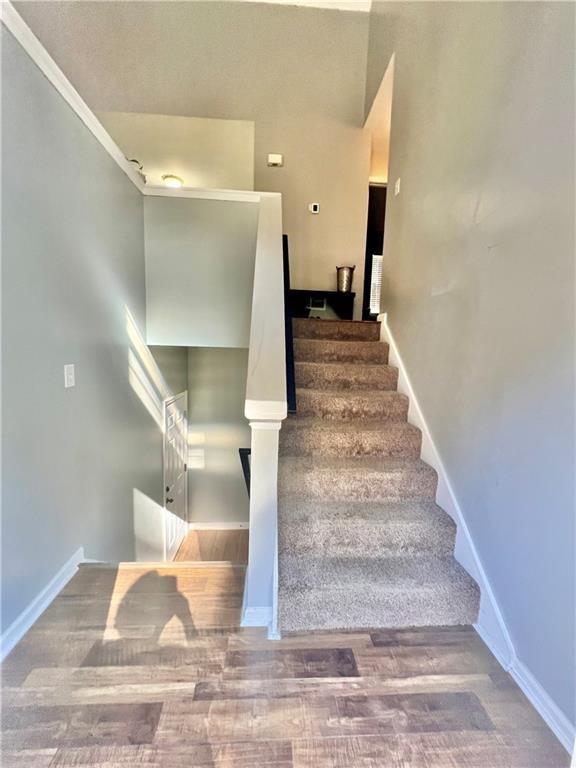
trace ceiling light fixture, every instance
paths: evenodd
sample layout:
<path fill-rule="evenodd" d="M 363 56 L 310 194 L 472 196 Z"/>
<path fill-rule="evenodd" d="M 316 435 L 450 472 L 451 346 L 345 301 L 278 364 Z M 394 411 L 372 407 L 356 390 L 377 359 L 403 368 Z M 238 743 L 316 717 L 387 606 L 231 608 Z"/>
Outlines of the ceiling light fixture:
<path fill-rule="evenodd" d="M 184 185 L 184 181 L 181 177 L 171 174 L 166 174 L 162 176 L 162 180 L 167 187 L 172 188 L 180 188 Z"/>

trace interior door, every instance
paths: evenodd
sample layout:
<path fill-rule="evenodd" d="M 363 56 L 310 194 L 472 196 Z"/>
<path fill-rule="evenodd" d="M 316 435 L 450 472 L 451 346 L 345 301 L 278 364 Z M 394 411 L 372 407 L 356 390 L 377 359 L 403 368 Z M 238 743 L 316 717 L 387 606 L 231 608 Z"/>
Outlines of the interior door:
<path fill-rule="evenodd" d="M 183 393 L 165 402 L 164 472 L 165 510 L 165 561 L 173 559 L 188 529 L 187 488 L 187 455 L 188 447 L 187 394 Z"/>

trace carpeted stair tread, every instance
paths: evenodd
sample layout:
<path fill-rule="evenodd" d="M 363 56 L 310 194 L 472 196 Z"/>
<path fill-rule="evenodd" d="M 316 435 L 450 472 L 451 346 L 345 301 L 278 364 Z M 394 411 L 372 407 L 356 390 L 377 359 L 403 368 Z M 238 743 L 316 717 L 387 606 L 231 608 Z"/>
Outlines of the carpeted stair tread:
<path fill-rule="evenodd" d="M 295 338 L 317 338 L 330 339 L 378 341 L 380 336 L 380 323 L 368 321 L 329 320 L 310 318 L 293 318 L 293 334 Z"/>
<path fill-rule="evenodd" d="M 311 455 L 362 456 L 369 455 L 394 456 L 418 458 L 420 454 L 421 442 L 421 433 L 419 429 L 405 421 L 391 422 L 367 419 L 351 421 L 341 421 L 324 419 L 316 417 L 303 417 L 297 416 L 288 418 L 284 423 L 280 435 L 280 455 Z"/>
<path fill-rule="evenodd" d="M 427 501 L 399 502 L 351 502 L 315 500 L 295 496 L 279 500 L 279 548 L 281 553 L 309 556 L 362 556 L 366 558 L 377 558 L 386 556 L 434 554 L 440 556 L 450 555 L 453 551 L 456 528 L 451 518 L 434 502 Z"/>
<path fill-rule="evenodd" d="M 396 390 L 398 380 L 398 368 L 382 364 L 364 363 L 321 362 L 301 361 L 297 360 L 295 364 L 295 375 L 297 387 L 305 387 L 314 389 L 337 390 L 356 390 L 360 389 L 377 390 Z"/>
<path fill-rule="evenodd" d="M 352 341 L 325 339 L 296 339 L 294 341 L 294 351 L 295 359 L 299 361 L 324 362 L 362 362 L 388 364 L 389 348 L 387 343 L 379 341 Z"/>
<path fill-rule="evenodd" d="M 477 585 L 453 557 L 404 557 L 375 559 L 371 558 L 305 558 L 282 555 L 279 562 L 280 593 L 279 608 L 280 625 L 284 631 L 324 629 L 372 628 L 466 624 L 473 623 L 477 617 L 479 602 L 479 591 Z"/>
<path fill-rule="evenodd" d="M 334 420 L 371 420 L 406 421 L 409 402 L 407 396 L 396 391 L 378 390 L 326 390 L 306 388 L 297 388 L 297 402 L 298 414 L 302 416 L 314 416 Z"/>
<path fill-rule="evenodd" d="M 307 493 L 314 498 L 371 500 L 434 499 L 437 485 L 437 476 L 434 469 L 419 459 L 410 459 L 391 457 L 380 457 L 284 456 L 279 459 L 278 496 Z"/>

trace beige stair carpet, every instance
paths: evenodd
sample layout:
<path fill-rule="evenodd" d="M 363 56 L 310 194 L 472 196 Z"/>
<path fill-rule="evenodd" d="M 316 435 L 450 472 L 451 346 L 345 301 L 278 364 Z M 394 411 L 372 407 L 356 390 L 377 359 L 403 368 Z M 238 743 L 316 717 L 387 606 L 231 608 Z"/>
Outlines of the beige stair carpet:
<path fill-rule="evenodd" d="M 436 471 L 420 459 L 421 433 L 407 422 L 408 398 L 397 392 L 398 370 L 388 365 L 388 345 L 380 341 L 379 323 L 298 319 L 293 321 L 298 413 L 287 420 L 281 430 L 279 476 L 279 622 L 281 631 L 471 624 L 477 618 L 480 594 L 477 585 L 454 558 L 455 524 L 435 502 L 437 483 Z"/>

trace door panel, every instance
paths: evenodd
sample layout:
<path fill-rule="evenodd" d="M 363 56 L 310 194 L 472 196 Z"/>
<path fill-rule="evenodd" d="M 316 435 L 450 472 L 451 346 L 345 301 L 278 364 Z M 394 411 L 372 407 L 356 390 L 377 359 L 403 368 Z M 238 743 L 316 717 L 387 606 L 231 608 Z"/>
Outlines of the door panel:
<path fill-rule="evenodd" d="M 183 393 L 165 403 L 164 473 L 165 509 L 165 560 L 172 560 L 188 528 L 187 491 L 187 452 L 188 446 L 187 433 L 188 429 L 187 418 L 187 394 Z"/>

